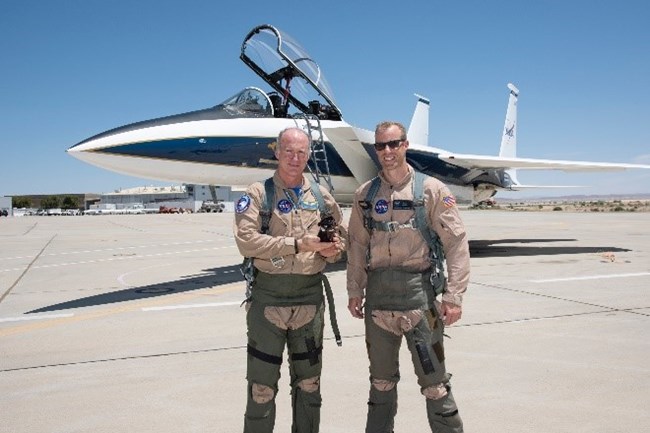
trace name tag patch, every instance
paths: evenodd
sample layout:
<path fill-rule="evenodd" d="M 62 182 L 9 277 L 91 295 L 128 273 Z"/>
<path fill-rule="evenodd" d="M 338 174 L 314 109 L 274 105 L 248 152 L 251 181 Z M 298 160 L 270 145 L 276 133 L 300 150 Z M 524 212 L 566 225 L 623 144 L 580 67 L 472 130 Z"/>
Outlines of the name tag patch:
<path fill-rule="evenodd" d="M 396 210 L 409 210 L 413 209 L 413 201 L 411 200 L 394 200 L 393 203 L 393 209 Z"/>

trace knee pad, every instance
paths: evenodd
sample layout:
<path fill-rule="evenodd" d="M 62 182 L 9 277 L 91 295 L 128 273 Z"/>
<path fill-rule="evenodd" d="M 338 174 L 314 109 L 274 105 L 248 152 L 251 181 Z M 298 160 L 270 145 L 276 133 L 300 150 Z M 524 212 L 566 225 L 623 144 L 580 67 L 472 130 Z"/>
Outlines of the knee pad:
<path fill-rule="evenodd" d="M 251 384 L 251 397 L 254 402 L 259 404 L 263 404 L 267 403 L 273 399 L 275 395 L 275 391 L 270 387 L 266 385 L 255 383 Z"/>
<path fill-rule="evenodd" d="M 448 392 L 447 387 L 442 383 L 438 383 L 440 384 L 430 386 L 422 390 L 422 394 L 429 400 L 438 400 L 446 396 L 447 396 Z"/>
<path fill-rule="evenodd" d="M 371 379 L 372 387 L 379 391 L 385 392 L 390 391 L 396 386 L 396 382 L 388 380 L 380 379 L 373 379 L 375 378 Z"/>
<path fill-rule="evenodd" d="M 297 383 L 297 387 L 304 391 L 304 392 L 311 393 L 318 391 L 320 387 L 320 376 L 316 376 L 311 378 L 303 379 Z"/>

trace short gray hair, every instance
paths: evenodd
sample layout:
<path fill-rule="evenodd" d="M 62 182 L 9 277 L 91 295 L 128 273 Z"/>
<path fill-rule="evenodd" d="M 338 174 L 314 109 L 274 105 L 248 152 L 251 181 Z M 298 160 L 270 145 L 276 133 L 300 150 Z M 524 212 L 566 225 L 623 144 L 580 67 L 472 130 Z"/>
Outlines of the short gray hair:
<path fill-rule="evenodd" d="M 295 131 L 297 131 L 301 133 L 307 138 L 308 142 L 308 153 L 310 156 L 311 152 L 311 145 L 312 139 L 308 133 L 304 130 L 300 128 L 293 126 L 292 127 L 288 127 L 279 132 L 277 139 L 277 148 L 279 151 L 281 144 L 281 140 L 283 136 L 286 132 L 294 130 Z"/>

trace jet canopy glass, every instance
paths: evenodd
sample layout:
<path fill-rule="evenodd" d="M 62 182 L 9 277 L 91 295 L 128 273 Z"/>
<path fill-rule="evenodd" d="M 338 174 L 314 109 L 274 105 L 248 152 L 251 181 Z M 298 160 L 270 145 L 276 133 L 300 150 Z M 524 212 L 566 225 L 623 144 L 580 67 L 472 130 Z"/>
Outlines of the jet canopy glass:
<path fill-rule="evenodd" d="M 256 87 L 248 87 L 218 105 L 215 109 L 222 109 L 234 117 L 267 117 L 272 116 L 273 112 L 271 101 L 267 95 L 260 89 Z"/>
<path fill-rule="evenodd" d="M 295 40 L 285 33 L 270 25 L 261 25 L 250 31 L 242 45 L 240 58 L 255 72 L 276 90 L 268 95 L 273 105 L 276 117 L 287 116 L 291 104 L 302 113 L 315 115 L 322 119 L 341 120 L 341 113 L 335 103 L 329 86 L 319 66 Z"/>

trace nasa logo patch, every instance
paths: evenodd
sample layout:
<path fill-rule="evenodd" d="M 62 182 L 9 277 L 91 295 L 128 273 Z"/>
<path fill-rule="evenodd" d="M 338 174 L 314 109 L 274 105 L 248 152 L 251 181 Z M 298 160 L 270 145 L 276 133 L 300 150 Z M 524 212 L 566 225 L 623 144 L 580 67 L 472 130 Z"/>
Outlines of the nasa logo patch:
<path fill-rule="evenodd" d="M 287 199 L 283 199 L 278 202 L 278 208 L 280 212 L 285 214 L 291 212 L 291 211 L 293 207 L 292 203 L 288 200 Z"/>
<path fill-rule="evenodd" d="M 381 199 L 377 201 L 374 208 L 376 213 L 379 214 L 383 214 L 387 212 L 388 210 L 388 204 L 386 200 Z"/>
<path fill-rule="evenodd" d="M 237 201 L 235 210 L 237 214 L 241 214 L 249 208 L 251 201 L 250 197 L 246 194 L 245 194 Z"/>

